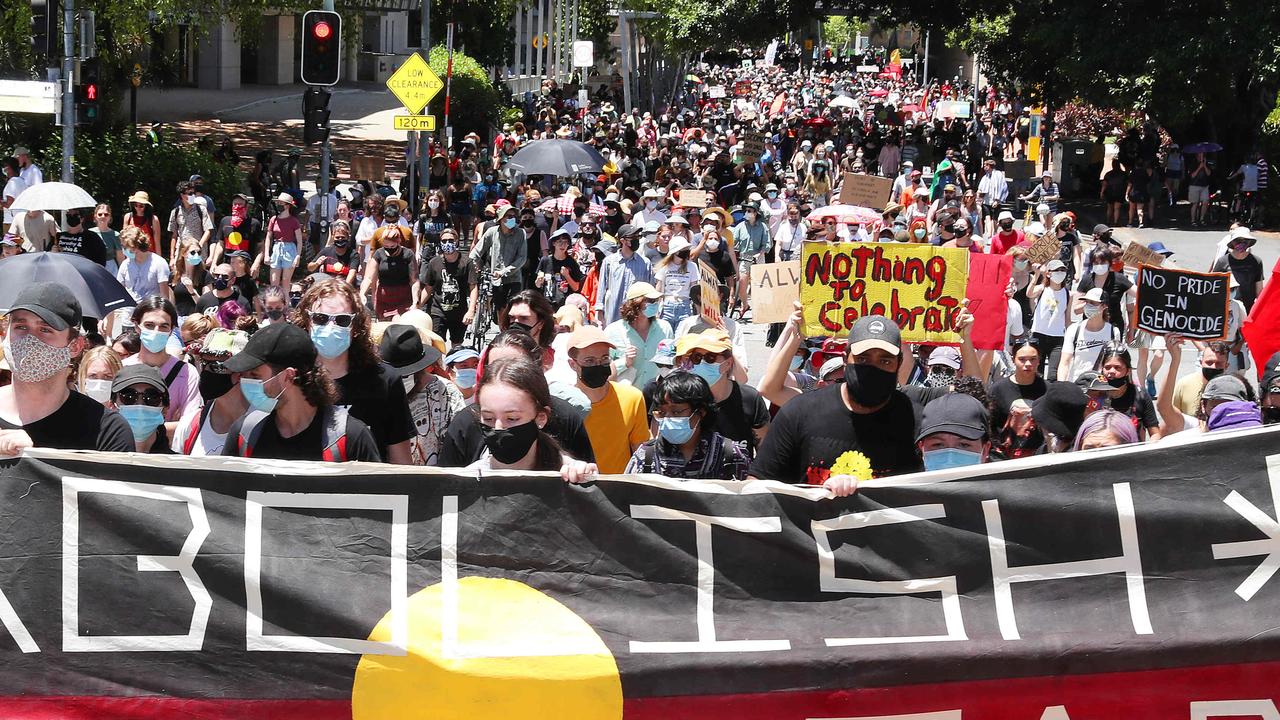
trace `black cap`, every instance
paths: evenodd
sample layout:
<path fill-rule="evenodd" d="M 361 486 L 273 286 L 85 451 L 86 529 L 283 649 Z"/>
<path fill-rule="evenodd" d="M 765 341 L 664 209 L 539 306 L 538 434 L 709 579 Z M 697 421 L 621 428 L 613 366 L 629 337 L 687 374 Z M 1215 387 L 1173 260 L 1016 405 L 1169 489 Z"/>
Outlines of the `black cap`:
<path fill-rule="evenodd" d="M 406 324 L 392 324 L 385 329 L 379 347 L 379 353 L 383 361 L 395 368 L 403 376 L 412 375 L 438 361 L 442 356 L 441 352 L 432 345 L 424 345 L 416 328 Z"/>
<path fill-rule="evenodd" d="M 1108 234 L 1112 232 L 1112 228 L 1105 224 L 1097 224 L 1093 229 L 1093 236 L 1098 237 Z"/>
<path fill-rule="evenodd" d="M 248 251 L 242 250 L 237 250 L 227 254 L 227 258 L 237 257 L 247 261 L 252 260 L 252 255 Z"/>
<path fill-rule="evenodd" d="M 1088 403 L 1088 396 L 1082 388 L 1074 383 L 1062 381 L 1048 382 L 1045 394 L 1034 402 L 1032 408 L 1032 418 L 1044 429 L 1065 440 L 1073 440 L 1083 421 L 1086 407 Z"/>
<path fill-rule="evenodd" d="M 949 393 L 933 400 L 924 407 L 920 430 L 917 441 L 936 433 L 951 433 L 970 440 L 982 439 L 988 435 L 989 417 L 981 402 L 969 395 L 961 393 Z"/>
<path fill-rule="evenodd" d="M 112 392 L 117 392 L 135 384 L 146 384 L 162 392 L 167 392 L 167 387 L 157 368 L 142 363 L 126 365 L 116 374 L 112 384 Z"/>
<path fill-rule="evenodd" d="M 642 233 L 644 228 L 628 223 L 620 226 L 618 230 L 615 234 L 615 237 L 620 238 L 639 237 Z"/>
<path fill-rule="evenodd" d="M 18 295 L 8 312 L 23 310 L 33 313 L 50 326 L 58 330 L 64 330 L 70 327 L 78 327 L 82 320 L 82 312 L 80 304 L 70 289 L 61 284 L 50 282 L 35 282 L 23 289 Z"/>
<path fill-rule="evenodd" d="M 291 367 L 297 369 L 309 368 L 316 364 L 317 351 L 307 332 L 291 323 L 274 323 L 254 333 L 249 339 L 243 350 L 226 361 L 224 365 L 229 372 L 240 373 L 252 370 L 265 363 L 280 367 Z"/>
<path fill-rule="evenodd" d="M 874 348 L 878 348 L 896 355 L 901 354 L 901 333 L 895 322 L 885 316 L 877 315 L 867 315 L 857 320 L 849 332 L 847 353 L 857 355 Z"/>

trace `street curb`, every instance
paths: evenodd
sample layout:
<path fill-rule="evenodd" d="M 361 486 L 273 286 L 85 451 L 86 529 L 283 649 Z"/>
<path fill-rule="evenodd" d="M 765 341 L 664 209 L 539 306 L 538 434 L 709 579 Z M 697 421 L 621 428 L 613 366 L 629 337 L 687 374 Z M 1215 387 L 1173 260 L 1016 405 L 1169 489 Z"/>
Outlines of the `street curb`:
<path fill-rule="evenodd" d="M 291 99 L 301 99 L 305 91 L 301 92 L 284 95 L 252 101 L 235 107 L 216 111 L 212 114 L 215 118 L 249 109 L 257 106 L 281 101 Z M 335 90 L 331 91 L 332 95 L 374 92 L 374 91 L 359 89 L 347 89 L 345 90 Z"/>

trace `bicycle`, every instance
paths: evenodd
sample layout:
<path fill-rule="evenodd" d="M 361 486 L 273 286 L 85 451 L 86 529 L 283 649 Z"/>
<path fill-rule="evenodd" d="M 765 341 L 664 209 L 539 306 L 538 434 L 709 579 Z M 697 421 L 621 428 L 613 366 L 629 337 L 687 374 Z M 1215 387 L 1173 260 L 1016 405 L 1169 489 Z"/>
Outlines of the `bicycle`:
<path fill-rule="evenodd" d="M 471 347 L 478 352 L 484 348 L 489 327 L 493 324 L 494 315 L 492 301 L 493 288 L 491 279 L 488 273 L 480 273 L 479 286 L 477 296 L 477 306 L 475 307 L 471 325 L 468 329 Z"/>

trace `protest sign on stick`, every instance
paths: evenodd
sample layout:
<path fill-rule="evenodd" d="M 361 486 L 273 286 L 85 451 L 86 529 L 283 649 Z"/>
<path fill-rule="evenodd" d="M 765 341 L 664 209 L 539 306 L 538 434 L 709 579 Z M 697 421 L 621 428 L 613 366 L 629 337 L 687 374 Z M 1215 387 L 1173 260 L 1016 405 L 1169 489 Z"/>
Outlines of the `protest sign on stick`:
<path fill-rule="evenodd" d="M 1229 275 L 1225 273 L 1203 273 L 1171 268 L 1160 268 L 1143 265 L 1139 267 L 1137 287 L 1137 327 L 1157 335 L 1174 333 L 1190 339 L 1215 340 L 1225 337 L 1229 305 Z"/>
<path fill-rule="evenodd" d="M 1027 249 L 1027 257 L 1030 263 L 1042 265 L 1058 257 L 1061 249 L 1061 242 L 1053 232 L 1045 232 L 1032 243 Z"/>
<path fill-rule="evenodd" d="M 749 161 L 756 161 L 764 154 L 766 137 L 760 133 L 752 133 L 744 136 L 742 140 L 743 146 L 742 156 Z"/>
<path fill-rule="evenodd" d="M 719 290 L 719 280 L 714 268 L 700 260 L 698 264 L 700 276 L 699 282 L 700 290 L 700 315 L 708 324 L 718 327 L 722 324 L 721 313 L 721 298 Z"/>
<path fill-rule="evenodd" d="M 799 299 L 800 269 L 799 261 L 751 265 L 751 307 L 753 323 L 786 322 L 793 311 L 793 303 Z"/>
<path fill-rule="evenodd" d="M 709 194 L 707 190 L 689 189 L 681 189 L 679 197 L 679 203 L 681 207 L 702 209 L 707 207 L 709 203 Z"/>
<path fill-rule="evenodd" d="M 841 204 L 881 209 L 889 198 L 893 185 L 893 179 L 854 173 L 845 173 L 839 198 Z"/>
<path fill-rule="evenodd" d="M 1143 265 L 1158 267 L 1162 265 L 1165 258 L 1159 253 L 1136 241 L 1129 241 L 1125 246 L 1122 259 L 1125 266 L 1137 268 Z"/>
<path fill-rule="evenodd" d="M 966 249 L 890 243 L 817 243 L 805 242 L 802 251 L 801 301 L 804 307 L 805 334 L 809 336 L 837 336 L 847 332 L 860 317 L 873 314 L 890 317 L 901 328 L 903 342 L 958 344 L 960 339 L 954 328 L 967 288 L 970 254 Z"/>

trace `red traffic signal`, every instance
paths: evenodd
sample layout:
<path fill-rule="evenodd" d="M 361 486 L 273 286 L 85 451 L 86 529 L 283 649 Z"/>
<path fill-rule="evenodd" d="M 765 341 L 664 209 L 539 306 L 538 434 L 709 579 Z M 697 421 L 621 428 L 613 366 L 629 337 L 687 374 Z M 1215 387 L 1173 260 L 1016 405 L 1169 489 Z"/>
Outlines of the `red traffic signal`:
<path fill-rule="evenodd" d="M 86 101 L 94 102 L 98 100 L 98 88 L 97 84 L 87 84 L 84 92 Z"/>
<path fill-rule="evenodd" d="M 303 83 L 313 86 L 331 86 L 338 82 L 341 72 L 341 17 L 337 12 L 321 10 L 306 11 L 303 17 L 303 32 L 300 38 L 301 46 L 301 79 Z"/>
<path fill-rule="evenodd" d="M 321 21 L 315 24 L 312 30 L 313 35 L 316 39 L 323 40 L 328 39 L 332 33 L 332 28 L 327 22 Z"/>

